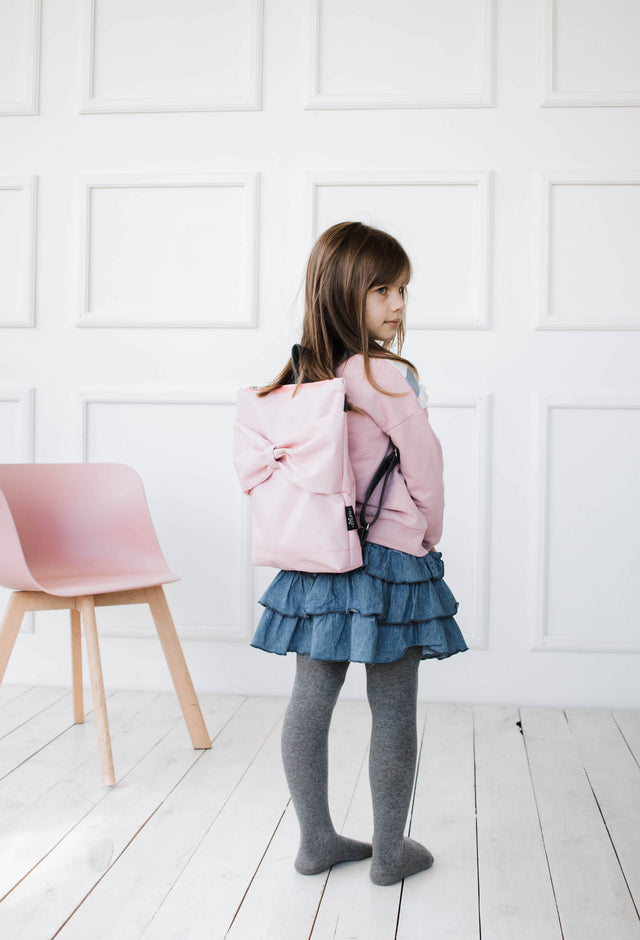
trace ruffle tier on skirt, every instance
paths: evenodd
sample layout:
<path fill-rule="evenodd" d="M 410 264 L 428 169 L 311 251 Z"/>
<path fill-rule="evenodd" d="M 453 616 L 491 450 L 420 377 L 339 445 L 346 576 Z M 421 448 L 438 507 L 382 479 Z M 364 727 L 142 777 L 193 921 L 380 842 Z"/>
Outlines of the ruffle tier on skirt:
<path fill-rule="evenodd" d="M 444 567 L 441 552 L 430 552 L 421 558 L 373 543 L 365 543 L 362 567 L 354 571 L 338 574 L 312 574 L 294 571 L 280 571 L 261 598 L 260 603 L 265 607 L 251 645 L 261 649 L 283 655 L 290 651 L 307 654 L 314 659 L 371 663 L 386 663 L 400 659 L 410 647 L 422 646 L 422 658 L 443 659 L 468 648 L 454 617 L 459 605 L 443 579 Z"/>

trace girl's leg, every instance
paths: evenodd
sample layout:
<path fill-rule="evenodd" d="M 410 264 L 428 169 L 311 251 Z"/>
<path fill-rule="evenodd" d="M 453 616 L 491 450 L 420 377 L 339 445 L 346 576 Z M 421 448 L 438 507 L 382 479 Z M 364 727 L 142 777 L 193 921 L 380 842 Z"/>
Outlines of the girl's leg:
<path fill-rule="evenodd" d="M 370 774 L 374 819 L 373 856 L 370 877 L 374 883 L 382 885 L 393 884 L 412 874 L 430 867 L 433 862 L 430 852 L 421 844 L 403 837 L 413 786 L 417 751 L 416 711 L 417 702 L 418 668 L 421 658 L 421 649 L 413 646 L 400 660 L 386 664 L 367 664 L 367 692 L 372 714 L 372 732 L 370 754 Z"/>
<path fill-rule="evenodd" d="M 291 699 L 286 712 L 282 735 L 282 756 L 285 773 L 300 827 L 300 847 L 295 863 L 296 870 L 302 874 L 315 874 L 326 870 L 338 862 L 364 859 L 371 856 L 371 845 L 342 837 L 336 833 L 331 819 L 328 802 L 328 733 L 333 710 L 346 675 L 349 662 L 333 662 L 311 659 L 306 655 L 298 654 L 295 680 Z"/>

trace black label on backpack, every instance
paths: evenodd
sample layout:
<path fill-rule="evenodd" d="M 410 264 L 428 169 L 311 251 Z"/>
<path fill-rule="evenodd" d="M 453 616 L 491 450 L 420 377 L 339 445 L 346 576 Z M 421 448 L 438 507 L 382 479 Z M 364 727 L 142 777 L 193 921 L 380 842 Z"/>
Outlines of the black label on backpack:
<path fill-rule="evenodd" d="M 352 506 L 345 507 L 347 526 L 347 530 L 357 530 L 358 527 L 354 510 Z"/>

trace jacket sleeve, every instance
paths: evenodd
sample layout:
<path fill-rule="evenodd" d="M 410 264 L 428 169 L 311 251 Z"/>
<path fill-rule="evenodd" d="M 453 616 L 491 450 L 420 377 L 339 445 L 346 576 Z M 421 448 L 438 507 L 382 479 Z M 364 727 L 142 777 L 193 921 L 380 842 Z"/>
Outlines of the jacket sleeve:
<path fill-rule="evenodd" d="M 430 425 L 426 411 L 421 410 L 386 431 L 400 452 L 400 469 L 410 494 L 417 507 L 427 522 L 427 528 L 423 544 L 429 550 L 438 543 L 442 535 L 444 506 L 443 462 L 441 445 Z"/>

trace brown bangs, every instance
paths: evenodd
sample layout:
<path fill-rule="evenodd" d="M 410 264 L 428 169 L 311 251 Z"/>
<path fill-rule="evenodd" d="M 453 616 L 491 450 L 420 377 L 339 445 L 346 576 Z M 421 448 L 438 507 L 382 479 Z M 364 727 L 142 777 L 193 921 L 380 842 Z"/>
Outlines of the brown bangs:
<path fill-rule="evenodd" d="M 383 232 L 379 232 L 385 239 L 376 240 L 379 244 L 375 244 L 371 259 L 372 279 L 367 288 L 400 282 L 409 283 L 412 271 L 410 260 L 401 245 L 394 239 Z"/>

